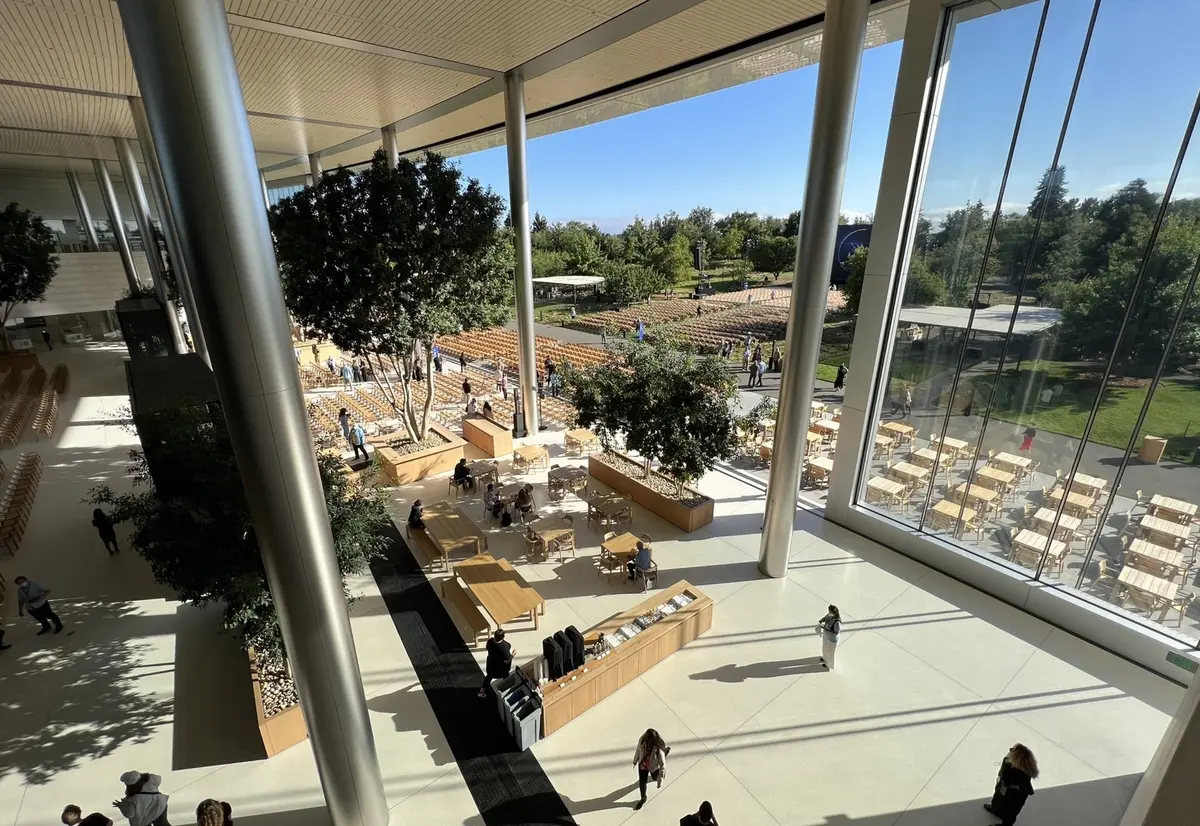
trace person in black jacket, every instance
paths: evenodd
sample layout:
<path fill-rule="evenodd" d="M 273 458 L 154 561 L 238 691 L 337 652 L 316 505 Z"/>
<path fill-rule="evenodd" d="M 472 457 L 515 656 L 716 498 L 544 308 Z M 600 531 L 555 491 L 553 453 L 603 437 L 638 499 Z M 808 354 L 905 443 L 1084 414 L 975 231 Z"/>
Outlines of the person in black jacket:
<path fill-rule="evenodd" d="M 116 554 L 119 550 L 114 525 L 115 521 L 100 508 L 94 508 L 92 524 L 96 528 L 101 539 L 110 555 Z"/>
<path fill-rule="evenodd" d="M 505 641 L 505 633 L 503 629 L 497 629 L 492 638 L 486 643 L 487 656 L 484 682 L 478 693 L 479 698 L 486 698 L 488 686 L 492 680 L 507 677 L 511 671 L 512 662 L 516 652 L 509 643 Z"/>
<path fill-rule="evenodd" d="M 1019 742 L 1011 748 L 1001 764 L 992 800 L 983 807 L 1001 819 L 996 826 L 1013 826 L 1027 799 L 1034 794 L 1031 781 L 1037 778 L 1039 773 L 1037 762 L 1030 749 Z"/>
<path fill-rule="evenodd" d="M 680 820 L 680 826 L 718 826 L 713 811 L 713 807 L 709 801 L 703 801 L 700 806 L 699 811 L 693 814 L 687 815 Z"/>

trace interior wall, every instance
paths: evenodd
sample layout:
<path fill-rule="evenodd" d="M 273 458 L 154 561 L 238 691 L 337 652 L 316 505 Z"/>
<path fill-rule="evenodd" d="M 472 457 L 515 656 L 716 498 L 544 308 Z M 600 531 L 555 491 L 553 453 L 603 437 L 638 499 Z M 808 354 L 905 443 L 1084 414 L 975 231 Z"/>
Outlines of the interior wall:
<path fill-rule="evenodd" d="M 77 233 L 78 216 L 65 171 L 51 172 L 0 169 L 0 207 L 14 201 L 24 208 L 29 209 L 46 219 L 70 222 L 69 229 Z M 108 217 L 97 181 L 91 173 L 80 172 L 79 176 L 84 195 L 94 221 L 106 221 Z M 114 165 L 110 164 L 109 169 L 123 221 L 130 230 L 136 227 L 134 211 L 123 178 L 115 172 Z M 152 216 L 156 220 L 158 216 L 151 199 L 150 207 Z"/>
<path fill-rule="evenodd" d="M 58 254 L 59 268 L 48 289 L 44 300 L 33 304 L 17 304 L 10 317 L 47 316 L 112 310 L 116 301 L 123 296 L 128 287 L 119 252 L 80 252 Z M 143 283 L 151 284 L 151 278 L 144 252 L 133 250 L 134 261 Z"/>

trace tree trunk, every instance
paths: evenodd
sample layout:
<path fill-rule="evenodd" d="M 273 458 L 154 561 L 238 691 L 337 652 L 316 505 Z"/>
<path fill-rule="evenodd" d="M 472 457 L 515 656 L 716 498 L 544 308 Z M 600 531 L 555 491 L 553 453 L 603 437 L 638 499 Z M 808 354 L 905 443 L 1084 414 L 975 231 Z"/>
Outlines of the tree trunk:
<path fill-rule="evenodd" d="M 377 366 L 372 364 L 372 369 L 375 373 L 374 380 L 377 387 L 379 387 L 385 398 L 391 407 L 394 415 L 399 419 L 399 407 L 396 398 L 395 390 L 387 374 L 386 366 L 382 356 L 375 352 Z M 370 353 L 367 357 L 368 364 L 370 364 Z"/>
<path fill-rule="evenodd" d="M 421 439 L 427 437 L 430 413 L 435 395 L 435 373 L 432 352 L 433 340 L 427 342 L 423 342 L 425 355 L 427 383 L 427 393 L 420 425 Z"/>
<path fill-rule="evenodd" d="M 651 475 L 651 469 L 652 461 L 649 457 L 644 460 L 644 478 L 649 480 Z"/>
<path fill-rule="evenodd" d="M 413 404 L 411 393 L 411 387 L 410 362 L 411 354 L 405 354 L 401 363 L 395 363 L 401 385 L 404 405 L 401 418 L 405 426 L 406 431 L 409 437 L 415 444 L 419 439 L 416 434 L 415 421 L 412 410 Z"/>

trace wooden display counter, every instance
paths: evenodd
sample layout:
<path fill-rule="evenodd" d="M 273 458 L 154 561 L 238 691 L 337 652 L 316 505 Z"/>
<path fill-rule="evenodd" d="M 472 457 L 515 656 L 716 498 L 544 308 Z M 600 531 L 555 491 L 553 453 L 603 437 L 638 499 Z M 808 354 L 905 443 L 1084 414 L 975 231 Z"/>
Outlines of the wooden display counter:
<path fill-rule="evenodd" d="M 709 597 L 686 581 L 680 581 L 629 609 L 602 622 L 584 634 L 585 643 L 590 647 L 603 635 L 612 633 L 641 616 L 650 613 L 675 596 L 686 593 L 692 601 L 619 645 L 599 660 L 589 655 L 583 667 L 567 674 L 559 680 L 542 684 L 543 722 L 542 736 L 549 735 L 638 677 L 711 628 L 713 603 Z M 544 660 L 540 657 L 523 667 L 524 673 L 534 678 L 544 676 Z"/>
<path fill-rule="evenodd" d="M 482 416 L 471 416 L 462 418 L 463 437 L 470 443 L 481 449 L 487 455 L 494 458 L 505 456 L 511 454 L 513 450 L 512 433 L 509 428 L 490 419 Z"/>

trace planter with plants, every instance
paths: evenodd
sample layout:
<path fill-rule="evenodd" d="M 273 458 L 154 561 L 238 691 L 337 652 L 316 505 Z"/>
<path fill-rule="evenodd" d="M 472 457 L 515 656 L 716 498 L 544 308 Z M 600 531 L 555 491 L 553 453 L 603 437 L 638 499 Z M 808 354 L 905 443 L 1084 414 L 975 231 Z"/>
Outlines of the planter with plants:
<path fill-rule="evenodd" d="M 617 360 L 584 370 L 567 370 L 564 380 L 567 396 L 577 410 L 577 425 L 597 433 L 605 452 L 589 457 L 589 472 L 593 477 L 689 533 L 713 521 L 713 500 L 691 486 L 720 461 L 731 459 L 736 450 L 735 426 L 729 403 L 737 391 L 735 381 L 719 358 L 675 350 L 664 343 L 616 343 Z M 638 452 L 639 461 L 614 449 L 621 436 L 626 449 Z"/>
<path fill-rule="evenodd" d="M 307 737 L 263 563 L 253 536 L 252 525 L 224 420 L 218 405 L 174 408 L 136 415 L 135 423 L 144 447 L 130 451 L 134 492 L 118 494 L 106 485 L 91 489 L 89 501 L 132 527 L 131 547 L 149 563 L 156 581 L 173 589 L 180 599 L 198 607 L 219 606 L 226 632 L 235 636 L 247 654 L 260 732 L 268 757 Z M 317 459 L 339 568 L 344 578 L 366 572 L 369 561 L 382 553 L 386 541 L 380 532 L 390 522 L 382 497 L 343 472 L 339 458 L 322 454 Z"/>
<path fill-rule="evenodd" d="M 374 437 L 370 440 L 376 451 L 376 461 L 387 478 L 395 484 L 409 484 L 437 474 L 451 471 L 460 459 L 464 457 L 466 441 L 437 422 L 430 422 L 425 438 L 416 442 L 403 435 L 384 437 Z"/>

